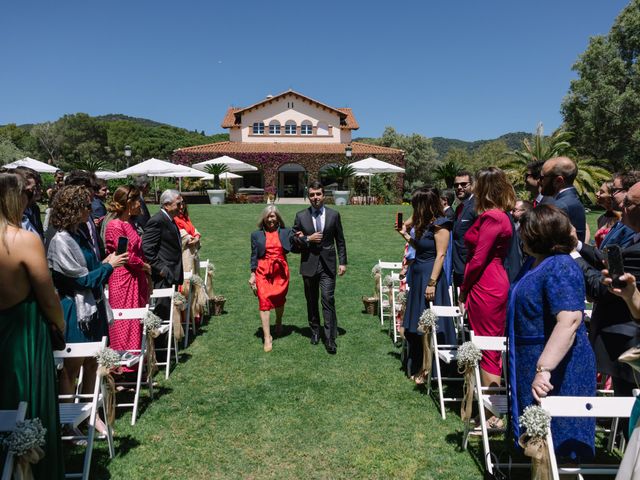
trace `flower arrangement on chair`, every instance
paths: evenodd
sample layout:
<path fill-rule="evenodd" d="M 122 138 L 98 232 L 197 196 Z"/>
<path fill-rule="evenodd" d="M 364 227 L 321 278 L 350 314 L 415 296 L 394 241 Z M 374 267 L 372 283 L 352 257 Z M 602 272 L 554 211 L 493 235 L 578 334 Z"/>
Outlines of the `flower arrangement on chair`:
<path fill-rule="evenodd" d="M 519 444 L 523 448 L 525 455 L 531 457 L 532 465 L 532 469 L 531 478 L 537 480 L 552 478 L 550 460 L 546 438 L 550 428 L 551 417 L 543 407 L 536 405 L 530 405 L 524 409 L 523 413 L 519 420 L 520 427 L 527 430 L 522 434 L 518 440 Z"/>

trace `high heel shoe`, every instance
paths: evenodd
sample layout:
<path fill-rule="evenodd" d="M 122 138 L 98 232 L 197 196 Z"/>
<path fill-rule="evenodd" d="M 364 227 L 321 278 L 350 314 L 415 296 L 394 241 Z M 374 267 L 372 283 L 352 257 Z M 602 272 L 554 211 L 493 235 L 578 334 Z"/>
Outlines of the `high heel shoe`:
<path fill-rule="evenodd" d="M 272 351 L 272 344 L 273 338 L 271 337 L 267 337 L 269 338 L 265 338 L 264 343 L 264 352 L 268 352 Z"/>

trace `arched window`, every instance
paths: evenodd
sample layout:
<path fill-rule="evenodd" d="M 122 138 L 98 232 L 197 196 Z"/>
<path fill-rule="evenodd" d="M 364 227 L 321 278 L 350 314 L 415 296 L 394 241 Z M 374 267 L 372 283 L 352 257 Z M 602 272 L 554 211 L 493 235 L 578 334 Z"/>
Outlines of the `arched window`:
<path fill-rule="evenodd" d="M 296 121 L 290 120 L 286 122 L 285 127 L 285 134 L 288 135 L 295 135 L 296 133 L 296 128 L 297 126 L 295 122 Z"/>
<path fill-rule="evenodd" d="M 328 124 L 325 122 L 318 122 L 316 132 L 317 135 L 328 135 L 329 133 Z"/>
<path fill-rule="evenodd" d="M 270 122 L 269 127 L 269 134 L 272 135 L 280 135 L 281 131 L 281 127 L 280 123 L 276 120 L 274 120 Z"/>
<path fill-rule="evenodd" d="M 311 135 L 313 131 L 313 128 L 311 122 L 307 120 L 304 120 L 301 125 L 301 135 Z"/>
<path fill-rule="evenodd" d="M 253 134 L 256 135 L 263 135 L 264 133 L 264 123 L 262 122 L 257 122 L 253 123 Z"/>

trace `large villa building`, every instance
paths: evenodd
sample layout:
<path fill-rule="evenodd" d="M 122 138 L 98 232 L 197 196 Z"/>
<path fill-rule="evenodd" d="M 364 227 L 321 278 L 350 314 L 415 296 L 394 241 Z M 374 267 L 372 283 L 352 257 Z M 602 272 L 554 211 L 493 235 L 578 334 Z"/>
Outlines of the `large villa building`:
<path fill-rule="evenodd" d="M 242 108 L 230 107 L 223 118 L 222 127 L 229 130 L 229 141 L 177 149 L 173 156 L 174 161 L 188 165 L 226 155 L 258 167 L 258 173 L 243 173 L 243 186 L 260 188 L 275 187 L 280 197 L 301 197 L 307 180 L 321 178 L 323 169 L 332 165 L 348 163 L 370 157 L 404 167 L 404 152 L 401 150 L 352 141 L 352 132 L 360 128 L 350 108 L 338 108 L 327 105 L 296 92 L 291 90 L 281 94 L 267 97 L 263 100 L 250 106 Z M 398 187 L 402 186 L 402 175 L 398 175 Z"/>

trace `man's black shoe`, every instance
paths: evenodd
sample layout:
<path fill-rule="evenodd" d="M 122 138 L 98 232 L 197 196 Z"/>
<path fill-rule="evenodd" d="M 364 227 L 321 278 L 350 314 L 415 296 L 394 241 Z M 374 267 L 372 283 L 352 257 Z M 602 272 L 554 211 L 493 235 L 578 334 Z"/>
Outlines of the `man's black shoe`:
<path fill-rule="evenodd" d="M 310 343 L 313 345 L 317 345 L 319 342 L 319 333 L 317 332 L 312 332 L 311 337 Z"/>
<path fill-rule="evenodd" d="M 328 341 L 327 341 L 325 346 L 328 353 L 333 355 L 337 353 L 337 348 L 336 344 L 334 340 L 330 340 Z"/>

